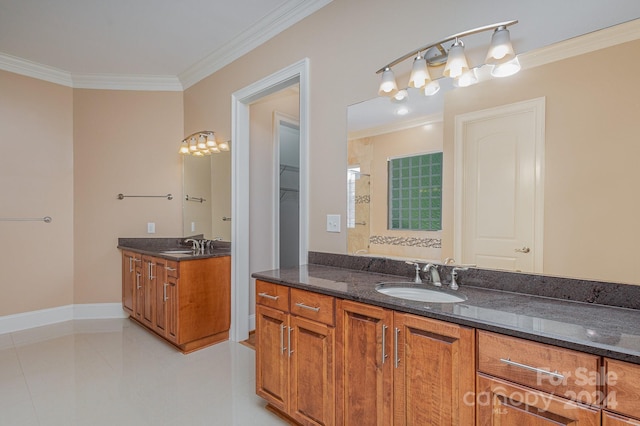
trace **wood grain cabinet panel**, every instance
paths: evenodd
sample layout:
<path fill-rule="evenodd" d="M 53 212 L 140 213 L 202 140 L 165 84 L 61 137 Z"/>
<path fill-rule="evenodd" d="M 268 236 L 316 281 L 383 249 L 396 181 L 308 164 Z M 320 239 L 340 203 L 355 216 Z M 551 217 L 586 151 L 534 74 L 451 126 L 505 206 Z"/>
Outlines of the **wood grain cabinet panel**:
<path fill-rule="evenodd" d="M 604 411 L 603 410 L 602 419 L 602 426 L 640 426 L 640 420 L 633 419 L 629 417 L 626 417 Z"/>
<path fill-rule="evenodd" d="M 602 394 L 598 386 L 600 370 L 600 357 L 580 352 L 483 331 L 478 331 L 478 370 L 492 376 L 498 377 L 555 395 L 593 405 L 599 405 L 602 399 Z"/>
<path fill-rule="evenodd" d="M 348 426 L 370 425 L 375 426 L 387 426 L 392 424 L 393 361 L 393 311 L 352 301 L 340 300 L 338 303 L 336 351 L 337 376 L 336 403 L 336 424 Z"/>
<path fill-rule="evenodd" d="M 640 365 L 609 359 L 605 359 L 605 364 L 606 378 L 605 382 L 606 396 L 606 408 L 612 411 L 640 419 Z"/>
<path fill-rule="evenodd" d="M 122 251 L 123 283 L 123 308 L 136 321 L 174 345 L 185 354 L 224 340 L 228 340 L 230 324 L 230 257 L 226 256 L 177 262 L 159 257 L 145 255 L 141 256 L 132 252 Z M 135 264 L 133 274 L 130 270 L 130 263 Z M 140 262 L 134 261 L 137 255 Z"/>
<path fill-rule="evenodd" d="M 291 312 L 291 306 L 284 306 L 293 304 L 293 292 L 287 287 L 256 280 L 256 393 L 268 402 L 270 408 L 291 421 L 304 425 L 335 425 L 335 341 L 334 314 L 331 308 L 336 304 L 332 297 L 317 295 L 321 298 L 311 297 L 304 292 L 298 294 L 296 300 L 314 309 L 309 309 L 297 307 L 296 313 Z M 308 316 L 327 320 L 325 322 L 308 319 Z"/>
<path fill-rule="evenodd" d="M 478 374 L 477 383 L 477 394 L 478 426 L 510 425 L 543 426 L 561 425 L 584 426 L 600 426 L 600 410 L 544 392 L 481 374 Z"/>

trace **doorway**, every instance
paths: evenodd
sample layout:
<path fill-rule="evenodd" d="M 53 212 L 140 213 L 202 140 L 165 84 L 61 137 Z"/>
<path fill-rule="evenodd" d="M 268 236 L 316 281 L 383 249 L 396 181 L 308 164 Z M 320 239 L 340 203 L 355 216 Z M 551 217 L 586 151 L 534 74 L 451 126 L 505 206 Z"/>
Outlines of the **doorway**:
<path fill-rule="evenodd" d="M 526 272 L 542 272 L 543 226 L 544 110 L 545 102 L 544 97 L 531 100 L 456 116 L 455 147 L 455 191 L 454 256 L 460 263 L 471 264 L 486 268 Z"/>
<path fill-rule="evenodd" d="M 264 211 L 257 196 L 259 191 L 252 191 L 251 178 L 252 169 L 251 156 L 251 105 L 275 93 L 292 86 L 299 85 L 299 188 L 298 196 L 299 217 L 298 264 L 306 264 L 308 247 L 308 129 L 309 94 L 309 60 L 306 58 L 232 94 L 232 139 L 234 146 L 232 150 L 232 222 L 231 312 L 231 320 L 230 340 L 241 341 L 248 337 L 249 330 L 253 329 L 255 318 L 252 307 L 255 306 L 252 273 L 258 270 L 252 270 L 252 263 L 263 254 L 251 251 L 251 234 L 263 231 L 265 226 L 270 234 L 271 244 L 268 251 L 273 251 L 275 236 L 274 221 L 270 220 L 263 226 L 257 219 Z M 264 253 L 268 258 L 269 267 L 262 266 L 258 269 L 275 269 L 280 266 L 275 261 L 280 258 L 271 253 Z M 277 197 L 278 187 L 270 185 L 268 196 L 273 200 Z M 274 173 L 279 173 L 279 169 L 272 168 L 272 173 L 269 178 L 265 177 L 268 182 L 275 182 Z M 266 160 L 271 166 L 275 163 Z"/>

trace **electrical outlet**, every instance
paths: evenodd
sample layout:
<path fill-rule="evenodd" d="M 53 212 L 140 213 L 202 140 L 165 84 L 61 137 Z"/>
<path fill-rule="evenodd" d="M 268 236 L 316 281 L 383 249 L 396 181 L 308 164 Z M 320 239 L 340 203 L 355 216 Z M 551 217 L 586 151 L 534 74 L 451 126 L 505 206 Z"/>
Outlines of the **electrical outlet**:
<path fill-rule="evenodd" d="M 191 232 L 195 232 L 196 228 L 196 226 L 195 222 L 191 222 Z"/>
<path fill-rule="evenodd" d="M 154 222 L 150 222 L 148 223 L 147 224 L 147 233 L 151 234 L 155 233 L 155 224 Z"/>
<path fill-rule="evenodd" d="M 341 215 L 330 214 L 328 215 L 327 216 L 327 232 L 331 232 L 338 233 L 340 232 L 340 223 Z"/>

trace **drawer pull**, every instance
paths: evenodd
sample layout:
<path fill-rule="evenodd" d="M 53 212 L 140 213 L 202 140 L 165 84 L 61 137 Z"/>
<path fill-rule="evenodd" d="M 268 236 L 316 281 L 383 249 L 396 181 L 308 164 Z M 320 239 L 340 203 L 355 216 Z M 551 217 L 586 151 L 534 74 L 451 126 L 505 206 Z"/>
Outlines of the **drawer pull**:
<path fill-rule="evenodd" d="M 554 373 L 543 369 L 534 367 L 509 360 L 511 358 L 503 359 L 501 357 L 500 361 L 508 365 L 516 367 L 535 372 L 541 374 L 545 374 L 564 381 L 565 376 L 557 372 L 557 369 Z"/>
<path fill-rule="evenodd" d="M 265 292 L 264 292 L 257 294 L 261 297 L 263 297 L 272 300 L 278 300 L 279 298 L 279 296 L 273 296 Z"/>
<path fill-rule="evenodd" d="M 320 311 L 320 307 L 314 307 L 306 305 L 300 302 L 296 302 L 295 305 L 301 308 L 309 310 L 316 312 L 318 312 Z"/>
<path fill-rule="evenodd" d="M 165 268 L 169 271 L 175 272 L 177 269 L 175 268 L 167 267 Z"/>

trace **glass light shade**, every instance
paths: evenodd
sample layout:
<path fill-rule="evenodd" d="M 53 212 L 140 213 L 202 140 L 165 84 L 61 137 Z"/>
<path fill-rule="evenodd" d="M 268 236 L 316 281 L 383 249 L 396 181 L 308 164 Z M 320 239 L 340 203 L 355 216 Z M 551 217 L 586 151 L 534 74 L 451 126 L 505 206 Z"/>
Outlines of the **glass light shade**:
<path fill-rule="evenodd" d="M 432 96 L 439 92 L 440 88 L 440 83 L 436 80 L 434 81 L 430 81 L 422 90 L 423 94 L 426 96 Z"/>
<path fill-rule="evenodd" d="M 186 155 L 184 154 L 189 154 L 189 146 L 186 140 L 183 140 L 180 145 L 179 152 L 181 154 Z"/>
<path fill-rule="evenodd" d="M 217 145 L 215 140 L 215 136 L 212 132 L 211 134 L 207 135 L 207 139 L 206 144 L 207 147 L 213 147 Z"/>
<path fill-rule="evenodd" d="M 193 137 L 192 137 L 189 142 L 189 151 L 193 152 L 196 151 L 197 151 L 197 143 L 195 138 Z"/>
<path fill-rule="evenodd" d="M 228 141 L 226 141 L 218 144 L 217 146 L 220 151 L 229 151 L 230 148 L 229 145 Z"/>
<path fill-rule="evenodd" d="M 197 148 L 201 150 L 207 149 L 207 145 L 205 136 L 204 135 L 200 135 L 198 139 Z"/>
<path fill-rule="evenodd" d="M 443 74 L 447 77 L 454 78 L 454 79 L 459 77 L 466 72 L 469 71 L 469 67 L 464 51 L 464 45 L 461 40 L 456 40 L 453 46 L 449 50 L 447 62 Z"/>
<path fill-rule="evenodd" d="M 209 148 L 209 151 L 212 153 L 218 153 L 220 152 L 220 148 L 217 146 Z"/>
<path fill-rule="evenodd" d="M 192 153 L 193 156 L 200 157 L 204 156 L 204 154 L 200 151 L 196 151 Z"/>
<path fill-rule="evenodd" d="M 497 77 L 507 77 L 515 74 L 520 71 L 521 67 L 518 58 L 514 57 L 513 59 L 507 62 L 493 66 L 491 73 L 492 76 Z"/>
<path fill-rule="evenodd" d="M 408 91 L 404 89 L 400 89 L 396 94 L 391 97 L 391 101 L 397 103 L 401 103 L 406 102 L 406 101 L 408 97 Z"/>
<path fill-rule="evenodd" d="M 397 93 L 398 89 L 393 72 L 388 66 L 383 71 L 380 85 L 378 94 L 381 96 L 392 96 Z"/>
<path fill-rule="evenodd" d="M 413 65 L 408 84 L 409 87 L 418 88 L 423 88 L 431 79 L 428 70 L 426 59 L 419 55 L 414 59 Z"/>
<path fill-rule="evenodd" d="M 514 50 L 510 38 L 509 30 L 503 26 L 496 28 L 492 36 L 491 43 L 484 63 L 495 65 L 504 63 L 512 60 L 515 56 Z"/>
<path fill-rule="evenodd" d="M 469 70 L 461 75 L 461 76 L 454 80 L 454 85 L 457 87 L 467 87 L 477 83 L 478 79 L 474 67 L 474 69 Z"/>

